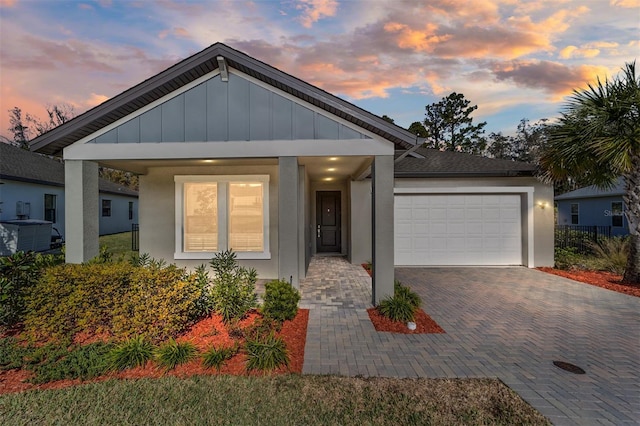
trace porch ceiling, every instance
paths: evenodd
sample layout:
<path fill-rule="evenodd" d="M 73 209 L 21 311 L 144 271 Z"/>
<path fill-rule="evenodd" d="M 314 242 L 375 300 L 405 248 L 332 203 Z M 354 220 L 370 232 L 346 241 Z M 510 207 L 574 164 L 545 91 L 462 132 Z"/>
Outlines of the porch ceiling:
<path fill-rule="evenodd" d="M 130 160 L 104 160 L 99 162 L 101 166 L 133 172 L 139 174 L 146 174 L 150 167 L 186 167 L 203 166 L 278 165 L 278 158 L 249 158 L 217 159 L 210 159 Z M 315 181 L 338 181 L 357 176 L 370 165 L 373 159 L 369 156 L 337 156 L 333 157 L 298 157 L 299 164 L 305 166 L 310 180 Z"/>

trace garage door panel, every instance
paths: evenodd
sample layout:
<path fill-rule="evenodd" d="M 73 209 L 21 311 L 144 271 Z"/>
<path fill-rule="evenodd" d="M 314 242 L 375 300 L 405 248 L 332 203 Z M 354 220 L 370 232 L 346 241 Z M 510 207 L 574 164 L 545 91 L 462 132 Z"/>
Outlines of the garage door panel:
<path fill-rule="evenodd" d="M 514 194 L 428 195 L 397 195 L 395 205 L 396 218 L 395 227 L 395 256 L 397 265 L 518 265 L 522 264 L 521 213 L 520 196 Z"/>

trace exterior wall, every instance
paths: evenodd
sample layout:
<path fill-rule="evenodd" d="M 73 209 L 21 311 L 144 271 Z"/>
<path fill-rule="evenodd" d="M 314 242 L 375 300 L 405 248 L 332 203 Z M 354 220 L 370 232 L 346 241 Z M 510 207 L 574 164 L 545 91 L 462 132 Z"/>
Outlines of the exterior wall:
<path fill-rule="evenodd" d="M 16 210 L 16 204 L 19 200 L 24 203 L 30 203 L 30 210 L 29 219 L 44 220 L 44 194 L 52 194 L 56 196 L 56 221 L 52 224 L 52 228 L 56 228 L 64 238 L 65 234 L 65 194 L 64 187 L 40 184 L 28 183 L 3 179 L 0 188 L 0 221 L 17 219 Z M 138 198 L 108 193 L 100 193 L 100 203 L 98 207 L 99 216 L 99 234 L 103 235 L 131 231 L 131 223 L 137 223 L 138 217 Z M 101 212 L 102 198 L 112 200 L 112 217 L 102 217 Z M 134 202 L 134 213 L 133 220 L 129 220 L 128 209 L 128 202 Z M 54 230 L 52 235 L 58 235 Z"/>
<path fill-rule="evenodd" d="M 0 187 L 0 211 L 0 220 L 14 220 L 18 218 L 16 214 L 16 206 L 17 202 L 30 203 L 30 210 L 29 219 L 44 220 L 44 194 L 51 194 L 56 195 L 56 221 L 52 224 L 63 236 L 65 232 L 64 217 L 65 207 L 64 188 L 60 186 L 47 185 L 28 183 L 3 179 L 3 183 Z"/>
<path fill-rule="evenodd" d="M 352 264 L 360 264 L 372 261 L 372 235 L 371 231 L 372 227 L 371 218 L 371 181 L 369 179 L 360 181 L 350 181 L 350 201 L 351 208 L 350 221 L 351 225 L 350 232 L 350 246 L 349 257 Z"/>
<path fill-rule="evenodd" d="M 611 197 L 583 198 L 560 200 L 557 201 L 557 225 L 572 225 L 571 220 L 571 204 L 575 203 L 579 204 L 578 225 L 583 226 L 604 226 L 611 227 L 612 235 L 620 236 L 629 234 L 629 228 L 627 219 L 623 216 L 623 227 L 612 227 L 612 218 L 609 213 L 612 209 L 611 202 L 623 202 L 622 197 L 618 196 Z"/>
<path fill-rule="evenodd" d="M 138 223 L 138 198 L 108 193 L 100 193 L 99 200 L 99 223 L 100 235 L 105 235 L 131 231 L 133 223 Z M 111 216 L 102 216 L 102 200 L 111 200 Z M 133 202 L 133 217 L 129 220 L 129 202 Z"/>
<path fill-rule="evenodd" d="M 316 193 L 319 191 L 341 191 L 341 253 L 345 255 L 349 252 L 349 215 L 350 210 L 348 194 L 348 186 L 346 181 L 338 182 L 330 182 L 312 181 L 310 184 L 310 190 L 309 195 L 310 199 L 311 233 L 310 237 L 311 247 L 311 253 L 314 254 L 317 252 L 316 240 L 315 235 L 316 235 L 315 228 L 317 223 L 316 200 Z"/>
<path fill-rule="evenodd" d="M 256 269 L 261 279 L 274 279 L 279 278 L 278 266 L 279 262 L 278 223 L 278 166 L 213 166 L 191 167 L 150 167 L 147 175 L 140 176 L 140 201 L 139 208 L 140 230 L 140 253 L 147 253 L 152 257 L 192 269 L 208 261 L 200 259 L 188 260 L 174 260 L 175 246 L 175 175 L 235 175 L 266 174 L 270 175 L 269 188 L 269 238 L 271 258 L 262 260 L 239 260 L 240 264 L 246 267 L 252 267 Z"/>
<path fill-rule="evenodd" d="M 533 265 L 526 265 L 530 267 L 553 266 L 554 262 L 554 224 L 553 191 L 552 186 L 543 183 L 532 177 L 498 177 L 494 178 L 452 178 L 448 179 L 442 178 L 416 179 L 395 179 L 395 188 L 445 188 L 468 187 L 506 187 L 511 186 L 534 187 L 533 200 L 534 229 L 533 242 L 534 248 Z M 523 229 L 523 260 L 527 260 L 528 232 L 527 228 L 528 218 L 528 206 L 523 211 L 522 223 Z M 543 204 L 546 208 L 541 208 L 539 203 Z"/>

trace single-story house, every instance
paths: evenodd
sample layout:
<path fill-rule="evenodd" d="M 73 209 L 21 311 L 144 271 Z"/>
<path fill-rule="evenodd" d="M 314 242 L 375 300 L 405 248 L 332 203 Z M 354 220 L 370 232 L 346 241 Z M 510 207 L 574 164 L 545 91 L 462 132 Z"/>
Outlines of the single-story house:
<path fill-rule="evenodd" d="M 65 167 L 61 159 L 50 157 L 32 152 L 4 143 L 0 143 L 0 221 L 29 220 L 42 220 L 51 222 L 53 226 L 64 238 L 66 234 L 65 221 Z M 133 223 L 137 223 L 138 203 L 138 192 L 126 187 L 103 179 L 98 179 L 98 199 L 95 204 L 99 207 L 98 226 L 98 234 L 102 235 L 130 231 Z"/>
<path fill-rule="evenodd" d="M 453 153 L 425 153 L 416 149 L 416 135 L 344 100 L 221 43 L 216 43 L 32 141 L 32 150 L 52 155 L 64 152 L 67 190 L 75 195 L 66 199 L 68 224 L 66 257 L 68 262 L 84 262 L 97 254 L 97 164 L 134 172 L 140 175 L 140 251 L 190 268 L 205 262 L 220 250 L 233 249 L 242 265 L 256 268 L 261 278 L 284 278 L 297 286 L 306 273 L 312 255 L 343 254 L 353 263 L 373 261 L 373 302 L 393 293 L 394 266 L 439 264 L 544 266 L 553 264 L 553 227 L 552 188 L 534 179 L 532 171 L 482 158 L 484 166 L 472 166 L 470 157 Z M 446 164 L 443 172 L 434 167 L 442 159 Z M 403 158 L 396 157 L 397 150 L 406 153 Z M 457 167 L 467 161 L 470 168 Z M 492 172 L 490 164 L 501 164 Z"/>
<path fill-rule="evenodd" d="M 555 200 L 557 207 L 557 225 L 566 225 L 609 227 L 613 236 L 623 236 L 629 234 L 629 227 L 627 219 L 624 214 L 626 208 L 623 198 L 625 191 L 625 178 L 619 177 L 612 187 L 605 189 L 594 186 L 585 187 L 556 196 Z"/>

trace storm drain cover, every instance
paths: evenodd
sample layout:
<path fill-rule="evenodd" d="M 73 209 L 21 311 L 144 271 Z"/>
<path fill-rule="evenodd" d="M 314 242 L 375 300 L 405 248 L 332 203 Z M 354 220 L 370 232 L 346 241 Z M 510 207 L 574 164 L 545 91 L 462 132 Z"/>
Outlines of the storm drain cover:
<path fill-rule="evenodd" d="M 560 368 L 566 371 L 576 374 L 584 374 L 587 372 L 581 368 L 580 367 L 570 363 L 562 361 L 553 361 L 553 364 L 559 368 Z"/>

